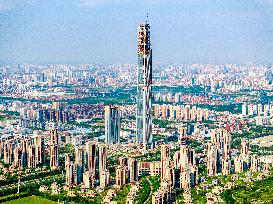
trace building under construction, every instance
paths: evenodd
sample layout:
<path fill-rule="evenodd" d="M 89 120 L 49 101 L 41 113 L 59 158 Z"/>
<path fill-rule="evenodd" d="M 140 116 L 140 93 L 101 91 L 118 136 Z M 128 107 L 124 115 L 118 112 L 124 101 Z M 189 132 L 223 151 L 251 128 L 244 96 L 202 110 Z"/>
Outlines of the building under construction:
<path fill-rule="evenodd" d="M 150 27 L 147 22 L 139 25 L 138 28 L 138 59 L 137 82 L 137 109 L 136 118 L 137 132 L 136 134 L 137 138 L 137 142 L 142 143 L 144 148 L 151 147 L 152 143 L 152 85 L 152 52 L 150 40 Z"/>

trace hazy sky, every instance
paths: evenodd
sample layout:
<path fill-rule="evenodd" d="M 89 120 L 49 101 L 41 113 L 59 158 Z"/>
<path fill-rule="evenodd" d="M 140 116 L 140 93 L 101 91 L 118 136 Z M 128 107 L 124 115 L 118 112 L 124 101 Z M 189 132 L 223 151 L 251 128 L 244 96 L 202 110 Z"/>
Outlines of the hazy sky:
<path fill-rule="evenodd" d="M 146 20 L 146 13 L 149 12 L 149 22 L 151 26 L 151 32 L 153 52 L 153 58 L 154 62 L 202 63 L 273 63 L 273 0 L 0 0 L 0 62 L 33 63 L 137 63 L 137 25 Z"/>

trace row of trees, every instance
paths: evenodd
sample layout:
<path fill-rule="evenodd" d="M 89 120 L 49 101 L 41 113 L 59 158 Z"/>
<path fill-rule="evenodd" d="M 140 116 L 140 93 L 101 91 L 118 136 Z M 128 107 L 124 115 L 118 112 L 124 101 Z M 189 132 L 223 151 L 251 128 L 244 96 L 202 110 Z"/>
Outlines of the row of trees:
<path fill-rule="evenodd" d="M 149 197 L 151 190 L 150 184 L 148 180 L 146 179 L 148 178 L 143 178 L 142 180 L 141 178 L 140 185 L 141 183 L 141 188 L 137 195 L 136 199 L 134 200 L 136 200 L 136 204 L 143 204 Z"/>
<path fill-rule="evenodd" d="M 41 172 L 37 172 L 21 177 L 20 180 L 21 182 L 26 181 L 32 180 L 40 178 L 46 177 L 50 175 L 56 175 L 61 173 L 61 172 L 57 170 L 55 171 L 49 171 Z M 7 175 L 6 174 L 7 178 L 6 180 L 0 180 L 0 186 L 11 185 L 9 184 L 17 183 L 18 181 L 18 175 L 15 175 L 11 176 Z"/>

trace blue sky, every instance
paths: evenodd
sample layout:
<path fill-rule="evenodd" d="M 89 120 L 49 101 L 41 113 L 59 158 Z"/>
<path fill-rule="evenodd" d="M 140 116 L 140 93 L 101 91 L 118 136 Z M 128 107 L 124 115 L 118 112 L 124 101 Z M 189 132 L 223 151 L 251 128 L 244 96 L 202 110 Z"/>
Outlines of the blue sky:
<path fill-rule="evenodd" d="M 137 59 L 137 25 L 146 19 L 146 13 L 149 12 L 149 21 L 152 33 L 153 61 L 161 63 L 173 62 L 178 63 L 273 63 L 273 0 L 134 0 L 0 0 L 0 62 L 5 63 L 13 62 L 18 63 L 135 63 Z"/>

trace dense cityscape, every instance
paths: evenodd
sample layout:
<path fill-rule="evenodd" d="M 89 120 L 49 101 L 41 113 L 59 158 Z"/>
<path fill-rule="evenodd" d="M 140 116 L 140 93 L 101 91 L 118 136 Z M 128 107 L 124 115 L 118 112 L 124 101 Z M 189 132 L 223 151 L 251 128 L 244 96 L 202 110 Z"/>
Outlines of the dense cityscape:
<path fill-rule="evenodd" d="M 138 25 L 138 64 L 84 64 L 80 65 L 66 64 L 59 65 L 19 64 L 1 64 L 0 69 L 0 185 L 1 202 L 36 196 L 36 203 L 125 203 L 129 204 L 194 203 L 272 203 L 273 185 L 272 167 L 273 159 L 273 71 L 271 65 L 249 64 L 153 64 L 150 37 L 150 25 L 146 22 Z"/>
<path fill-rule="evenodd" d="M 133 0 L 0 0 L 0 203 L 7 204 L 273 204 L 273 0 Z"/>

